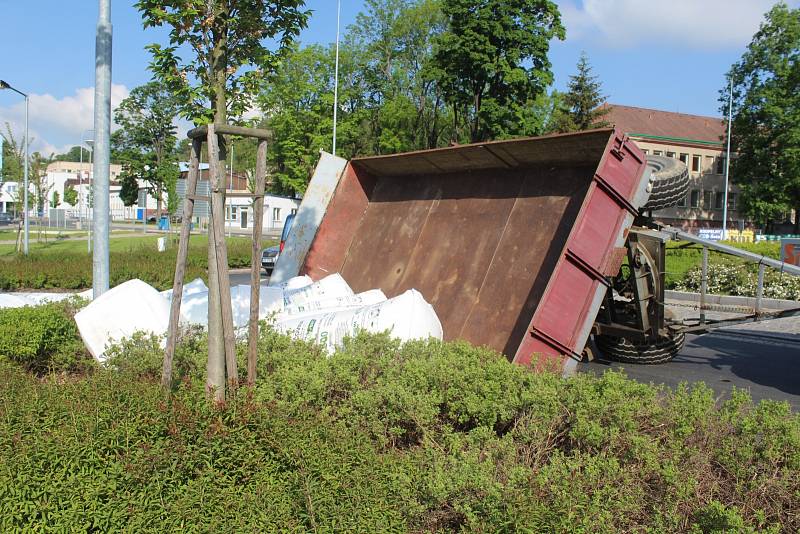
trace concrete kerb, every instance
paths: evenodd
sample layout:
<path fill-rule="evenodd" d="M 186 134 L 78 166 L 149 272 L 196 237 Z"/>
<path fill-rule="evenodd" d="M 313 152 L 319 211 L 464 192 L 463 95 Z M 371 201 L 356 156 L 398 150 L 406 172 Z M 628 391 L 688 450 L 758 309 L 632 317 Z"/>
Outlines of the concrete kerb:
<path fill-rule="evenodd" d="M 709 305 L 738 306 L 754 308 L 756 301 L 755 297 L 734 296 L 726 295 L 716 295 L 706 294 L 706 303 Z M 775 310 L 784 310 L 796 308 L 800 308 L 800 301 L 766 298 L 762 298 L 761 305 L 762 309 Z M 665 299 L 683 302 L 699 303 L 701 294 L 697 293 L 683 292 L 668 290 L 665 293 Z"/>

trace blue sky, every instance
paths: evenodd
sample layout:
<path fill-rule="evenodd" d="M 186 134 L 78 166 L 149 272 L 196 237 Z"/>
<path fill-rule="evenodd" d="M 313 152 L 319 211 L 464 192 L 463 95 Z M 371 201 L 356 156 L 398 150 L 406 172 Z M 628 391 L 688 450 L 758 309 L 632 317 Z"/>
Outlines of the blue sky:
<path fill-rule="evenodd" d="M 701 115 L 718 115 L 718 95 L 726 70 L 739 58 L 773 0 L 557 0 L 567 31 L 567 40 L 553 43 L 550 54 L 557 88 L 564 88 L 582 50 L 586 52 L 610 102 Z M 92 128 L 94 36 L 98 3 L 93 0 L 0 0 L 0 11 L 3 15 L 0 58 L 0 77 L 31 96 L 30 128 L 34 139 L 32 150 L 59 151 L 78 142 L 83 130 Z M 132 7 L 132 0 L 111 0 L 114 43 L 112 105 L 116 105 L 133 87 L 149 81 L 147 43 L 167 41 L 164 30 L 142 30 L 139 13 Z M 301 38 L 304 43 L 335 41 L 336 0 L 307 0 L 306 6 L 315 12 Z M 0 126 L 9 121 L 15 130 L 22 127 L 23 109 L 21 97 L 9 91 L 0 91 Z M 363 7 L 363 0 L 342 0 L 342 28 L 353 22 Z M 790 0 L 789 5 L 797 7 L 800 0 Z"/>

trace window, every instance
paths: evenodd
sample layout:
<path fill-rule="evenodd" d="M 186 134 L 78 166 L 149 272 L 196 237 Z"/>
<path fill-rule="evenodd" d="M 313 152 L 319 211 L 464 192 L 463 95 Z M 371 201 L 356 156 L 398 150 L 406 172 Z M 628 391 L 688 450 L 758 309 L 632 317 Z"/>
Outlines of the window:
<path fill-rule="evenodd" d="M 238 214 L 239 206 L 232 206 L 228 205 L 227 207 L 226 205 L 225 219 L 230 221 L 234 221 L 238 220 Z"/>
<path fill-rule="evenodd" d="M 676 155 L 675 152 L 667 151 L 666 154 L 667 157 L 671 158 L 675 158 Z"/>
<path fill-rule="evenodd" d="M 719 156 L 716 160 L 716 174 L 720 174 L 720 175 L 724 174 L 725 161 L 725 157 Z"/>
<path fill-rule="evenodd" d="M 717 192 L 715 196 L 715 202 L 714 209 L 717 210 L 721 210 L 723 209 L 724 199 L 724 192 Z"/>
<path fill-rule="evenodd" d="M 653 155 L 658 155 L 658 156 L 662 155 L 662 151 L 654 150 L 653 153 Z"/>
<path fill-rule="evenodd" d="M 692 158 L 692 166 L 691 170 L 694 172 L 700 172 L 701 158 L 699 155 L 694 155 Z"/>
<path fill-rule="evenodd" d="M 705 157 L 705 161 L 704 172 L 706 172 L 711 173 L 714 167 L 714 157 L 712 156 L 707 156 Z"/>
<path fill-rule="evenodd" d="M 648 149 L 644 149 L 642 150 L 645 155 L 649 154 L 649 150 Z"/>
<path fill-rule="evenodd" d="M 294 215 L 297 213 L 297 209 L 296 208 L 292 208 L 291 210 L 291 214 Z"/>
<path fill-rule="evenodd" d="M 689 154 L 685 153 L 681 153 L 679 158 L 680 160 L 681 161 L 688 166 L 689 164 Z"/>
<path fill-rule="evenodd" d="M 690 207 L 694 208 L 698 208 L 699 207 L 700 197 L 700 191 L 698 190 L 692 190 L 690 193 Z"/>
<path fill-rule="evenodd" d="M 703 208 L 707 209 L 711 209 L 712 203 L 712 191 L 704 191 L 703 194 Z"/>
<path fill-rule="evenodd" d="M 736 210 L 736 202 L 737 198 L 736 197 L 736 193 L 729 193 L 728 198 L 728 209 L 731 210 Z"/>
<path fill-rule="evenodd" d="M 273 208 L 273 221 L 280 221 L 281 219 L 280 213 L 281 209 L 279 208 Z"/>

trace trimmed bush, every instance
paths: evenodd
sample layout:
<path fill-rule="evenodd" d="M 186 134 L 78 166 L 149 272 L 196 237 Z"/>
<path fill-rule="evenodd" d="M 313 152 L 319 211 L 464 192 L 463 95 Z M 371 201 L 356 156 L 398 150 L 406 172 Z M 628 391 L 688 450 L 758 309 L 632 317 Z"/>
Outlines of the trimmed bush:
<path fill-rule="evenodd" d="M 315 346 L 267 331 L 260 338 L 259 380 L 253 390 L 244 388 L 222 408 L 211 407 L 204 392 L 205 336 L 190 332 L 176 360 L 179 379 L 170 398 L 158 389 L 161 353 L 151 340 L 140 337 L 118 347 L 107 369 L 67 382 L 34 379 L 11 364 L 0 364 L 0 531 L 36 530 L 224 531 L 494 532 L 796 532 L 800 527 L 800 418 L 784 403 L 764 402 L 754 405 L 745 392 L 736 391 L 730 401 L 717 405 L 713 391 L 702 385 L 668 390 L 630 381 L 619 373 L 564 379 L 514 366 L 495 353 L 460 343 L 417 342 L 401 345 L 385 336 L 360 335 L 329 358 Z"/>
<path fill-rule="evenodd" d="M 0 258 L 0 290 L 29 289 L 51 289 L 55 288 L 75 290 L 91 287 L 92 275 L 92 257 L 84 253 L 35 251 L 28 256 L 15 256 L 8 258 Z M 160 290 L 172 288 L 177 251 L 175 246 L 160 254 L 151 247 L 140 246 L 124 252 L 111 252 L 110 257 L 110 285 L 114 286 L 137 277 Z M 250 267 L 251 245 L 248 239 L 234 239 L 228 243 L 228 263 L 231 268 Z M 207 249 L 203 246 L 191 246 L 187 264 L 186 279 L 207 278 Z"/>
<path fill-rule="evenodd" d="M 54 371 L 75 371 L 84 370 L 91 362 L 85 350 L 73 318 L 74 312 L 73 303 L 54 303 L 40 306 L 0 309 L 0 357 L 19 363 L 28 370 L 39 374 Z"/>

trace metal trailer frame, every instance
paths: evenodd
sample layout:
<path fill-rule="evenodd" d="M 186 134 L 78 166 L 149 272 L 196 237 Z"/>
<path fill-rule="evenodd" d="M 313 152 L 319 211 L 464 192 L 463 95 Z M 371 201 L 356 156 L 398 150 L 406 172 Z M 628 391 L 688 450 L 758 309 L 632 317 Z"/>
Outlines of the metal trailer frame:
<path fill-rule="evenodd" d="M 681 333 L 703 333 L 713 329 L 748 322 L 800 315 L 800 308 L 769 312 L 762 310 L 764 276 L 767 266 L 794 276 L 800 276 L 800 267 L 734 247 L 698 237 L 675 228 L 654 223 L 648 218 L 639 218 L 631 229 L 626 243 L 627 277 L 620 273 L 610 281 L 601 311 L 593 328 L 593 334 L 612 336 L 626 339 L 635 344 L 645 344 L 654 342 L 660 338 Z M 708 250 L 713 250 L 743 259 L 759 266 L 755 304 L 748 313 L 736 318 L 713 320 L 706 317 L 706 311 L 719 310 L 717 306 L 707 303 Z M 674 323 L 667 316 L 665 308 L 665 244 L 669 241 L 681 241 L 702 246 L 701 283 L 699 310 L 699 318 L 693 323 Z M 625 298 L 618 293 L 617 289 L 624 286 L 632 297 Z"/>
<path fill-rule="evenodd" d="M 624 133 L 610 129 L 465 145 L 393 155 L 357 158 L 348 162 L 324 211 L 302 202 L 298 220 L 320 219 L 319 225 L 298 226 L 313 237 L 308 247 L 302 247 L 299 271 L 315 280 L 339 271 L 356 292 L 378 287 L 391 298 L 410 288 L 418 289 L 433 306 L 444 327 L 445 339 L 462 339 L 498 350 L 517 363 L 572 371 L 580 359 L 606 292 L 608 277 L 616 275 L 623 260 L 628 231 L 647 198 L 650 175 L 644 154 Z"/>

